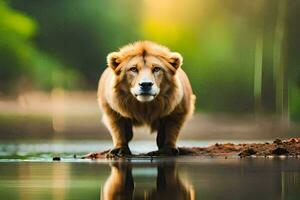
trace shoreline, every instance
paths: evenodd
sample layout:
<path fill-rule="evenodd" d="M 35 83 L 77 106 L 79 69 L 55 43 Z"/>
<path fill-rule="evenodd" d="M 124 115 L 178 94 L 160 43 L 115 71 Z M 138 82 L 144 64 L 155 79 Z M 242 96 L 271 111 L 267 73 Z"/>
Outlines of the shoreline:
<path fill-rule="evenodd" d="M 300 138 L 290 138 L 285 140 L 277 139 L 271 143 L 267 142 L 261 143 L 246 143 L 248 144 L 243 143 L 239 144 L 227 143 L 222 144 L 218 143 L 205 147 L 179 147 L 179 156 L 177 157 L 184 156 L 192 156 L 215 157 L 226 157 L 224 158 L 233 157 L 238 157 L 242 158 L 247 157 L 272 157 L 270 156 L 277 157 L 293 157 L 300 158 Z M 81 157 L 83 159 L 106 159 L 106 154 L 110 151 L 108 150 L 98 152 L 92 152 L 88 154 Z M 147 156 L 144 154 L 140 154 L 136 155 L 133 155 L 127 158 L 133 158 L 146 157 L 151 158 L 162 157 L 164 156 Z"/>

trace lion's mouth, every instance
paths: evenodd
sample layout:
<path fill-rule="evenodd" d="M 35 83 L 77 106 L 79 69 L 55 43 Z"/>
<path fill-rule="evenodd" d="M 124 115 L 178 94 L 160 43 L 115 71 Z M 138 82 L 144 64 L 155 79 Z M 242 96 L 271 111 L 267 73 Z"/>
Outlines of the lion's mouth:
<path fill-rule="evenodd" d="M 145 96 L 155 96 L 155 95 L 147 92 L 143 92 L 141 93 L 136 95 L 136 96 L 140 95 Z"/>
<path fill-rule="evenodd" d="M 138 101 L 143 102 L 149 102 L 155 99 L 158 94 L 159 90 L 158 92 L 153 89 L 151 90 L 145 91 L 144 89 L 144 91 L 139 89 L 138 87 L 138 89 L 132 88 L 131 91 L 132 94 Z"/>
<path fill-rule="evenodd" d="M 139 93 L 141 94 L 136 94 L 135 96 L 138 101 L 143 102 L 149 102 L 153 100 L 154 100 L 155 96 L 156 96 L 155 94 L 147 93 Z"/>

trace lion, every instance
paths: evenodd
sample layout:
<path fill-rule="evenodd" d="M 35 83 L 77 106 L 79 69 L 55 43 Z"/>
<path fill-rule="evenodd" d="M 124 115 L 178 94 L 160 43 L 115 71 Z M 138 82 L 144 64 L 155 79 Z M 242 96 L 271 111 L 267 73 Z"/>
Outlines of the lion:
<path fill-rule="evenodd" d="M 147 153 L 152 156 L 165 155 L 178 155 L 179 151 L 177 148 L 176 143 L 179 133 L 186 120 L 191 116 L 194 110 L 195 95 L 194 95 L 188 78 L 185 72 L 181 69 L 183 58 L 179 53 L 171 51 L 166 47 L 150 41 L 140 41 L 126 45 L 115 52 L 109 53 L 107 57 L 107 67 L 102 74 L 98 86 L 98 102 L 103 114 L 103 122 L 111 134 L 114 146 L 107 155 L 107 157 L 123 157 L 131 154 L 128 144 L 133 137 L 133 126 L 139 126 L 146 125 L 150 128 L 151 132 L 157 132 L 156 142 L 158 147 L 157 151 Z"/>

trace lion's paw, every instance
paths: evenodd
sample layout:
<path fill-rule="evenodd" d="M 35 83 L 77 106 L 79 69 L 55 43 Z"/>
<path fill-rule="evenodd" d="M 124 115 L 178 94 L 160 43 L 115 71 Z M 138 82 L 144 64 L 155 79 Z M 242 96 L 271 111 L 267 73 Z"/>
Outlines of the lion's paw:
<path fill-rule="evenodd" d="M 178 156 L 179 154 L 179 149 L 177 148 L 165 147 L 157 151 L 153 151 L 146 154 L 149 156 Z"/>
<path fill-rule="evenodd" d="M 109 151 L 106 155 L 106 158 L 115 158 L 124 157 L 132 155 L 132 154 L 128 146 L 123 146 L 125 147 L 114 148 Z"/>

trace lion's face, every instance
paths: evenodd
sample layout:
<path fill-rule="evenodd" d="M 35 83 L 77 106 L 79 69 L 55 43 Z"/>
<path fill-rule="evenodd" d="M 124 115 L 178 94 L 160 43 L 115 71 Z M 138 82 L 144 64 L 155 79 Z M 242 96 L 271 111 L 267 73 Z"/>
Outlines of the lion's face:
<path fill-rule="evenodd" d="M 176 72 L 177 68 L 181 66 L 182 58 L 178 53 L 167 52 L 162 57 L 159 53 L 157 54 L 152 54 L 145 52 L 143 53 L 125 57 L 119 52 L 114 52 L 108 55 L 108 65 L 113 68 L 116 73 L 119 83 L 118 85 L 120 89 L 126 92 L 130 92 L 138 101 L 143 102 L 148 102 L 152 101 L 160 94 L 162 94 L 166 91 L 171 87 L 170 83 L 172 78 Z"/>
<path fill-rule="evenodd" d="M 136 56 L 130 60 L 124 68 L 126 75 L 126 79 L 130 87 L 130 92 L 138 101 L 142 102 L 146 102 L 154 100 L 157 95 L 159 94 L 162 83 L 167 77 L 168 69 L 161 60 L 153 56 L 146 56 L 144 57 L 140 56 Z"/>

